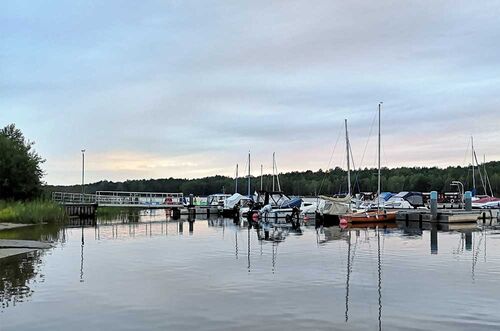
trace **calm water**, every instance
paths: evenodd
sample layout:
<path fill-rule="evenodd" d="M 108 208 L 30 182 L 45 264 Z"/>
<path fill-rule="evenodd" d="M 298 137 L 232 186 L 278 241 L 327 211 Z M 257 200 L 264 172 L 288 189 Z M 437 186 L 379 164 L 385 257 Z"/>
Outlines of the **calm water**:
<path fill-rule="evenodd" d="M 54 329 L 88 330 L 95 329 L 120 330 L 154 329 L 159 330 L 268 330 L 301 329 L 392 330 L 399 329 L 422 330 L 483 330 L 500 328 L 498 308 L 500 301 L 500 232 L 491 227 L 470 226 L 465 229 L 448 230 L 420 229 L 418 224 L 382 229 L 351 229 L 302 227 L 301 232 L 278 231 L 267 236 L 252 229 L 238 226 L 228 219 L 197 220 L 193 223 L 168 220 L 162 214 L 142 216 L 131 224 L 124 218 L 95 227 L 73 228 L 42 227 L 0 233 L 0 237 L 53 240 L 56 246 L 50 250 L 0 263 L 0 331 Z"/>

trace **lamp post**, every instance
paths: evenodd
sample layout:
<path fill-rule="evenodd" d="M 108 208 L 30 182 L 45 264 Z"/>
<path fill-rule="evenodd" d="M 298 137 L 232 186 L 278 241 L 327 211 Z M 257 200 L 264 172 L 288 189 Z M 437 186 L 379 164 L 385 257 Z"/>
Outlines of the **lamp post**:
<path fill-rule="evenodd" d="M 452 180 L 451 185 L 458 186 L 461 196 L 461 201 L 463 204 L 464 200 L 464 187 L 463 183 L 462 183 L 459 181 L 453 181 Z"/>
<path fill-rule="evenodd" d="M 84 202 L 84 196 L 85 192 L 84 183 L 84 179 L 85 161 L 85 149 L 83 149 L 81 150 L 82 156 L 82 182 L 81 186 L 82 196 L 82 202 Z"/>

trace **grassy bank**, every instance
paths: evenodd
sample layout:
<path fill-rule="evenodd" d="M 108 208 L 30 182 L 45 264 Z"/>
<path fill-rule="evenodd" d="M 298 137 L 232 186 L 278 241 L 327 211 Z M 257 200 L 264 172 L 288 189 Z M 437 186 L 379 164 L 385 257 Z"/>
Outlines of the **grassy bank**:
<path fill-rule="evenodd" d="M 42 200 L 37 200 L 33 201 L 22 202 L 18 201 L 0 201 L 0 222 L 25 223 L 30 224 L 62 222 L 66 220 L 66 215 L 63 208 L 61 206 L 50 201 Z"/>

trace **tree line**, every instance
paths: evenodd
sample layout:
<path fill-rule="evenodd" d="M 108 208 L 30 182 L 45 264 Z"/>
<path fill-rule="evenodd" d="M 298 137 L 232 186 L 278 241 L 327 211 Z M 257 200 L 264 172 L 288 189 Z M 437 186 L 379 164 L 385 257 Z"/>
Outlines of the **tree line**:
<path fill-rule="evenodd" d="M 456 187 L 451 186 L 452 181 L 462 181 L 466 191 L 472 189 L 472 174 L 471 167 L 451 166 L 446 168 L 430 167 L 415 167 L 383 168 L 381 177 L 382 191 L 398 192 L 403 191 L 412 191 L 427 192 L 434 190 L 441 192 L 457 191 Z M 125 191 L 148 192 L 181 192 L 185 194 L 193 194 L 202 196 L 217 193 L 235 193 L 235 178 L 223 176 L 212 176 L 198 179 L 182 179 L 174 178 L 131 180 L 121 182 L 101 181 L 86 185 L 85 189 L 86 193 L 93 193 L 97 191 Z M 297 171 L 279 174 L 279 179 L 281 190 L 289 195 L 314 196 L 321 194 L 328 195 L 338 194 L 347 192 L 347 172 L 338 167 L 333 169 L 313 171 Z M 351 173 L 352 192 L 375 192 L 377 188 L 377 169 L 366 168 Z M 494 193 L 500 192 L 500 161 L 493 161 L 481 166 L 481 175 L 485 178 L 484 169 L 486 169 Z M 82 192 L 80 184 L 70 186 L 47 186 L 46 191 Z M 262 180 L 262 188 L 267 191 L 272 189 L 272 175 L 263 175 Z M 238 193 L 247 194 L 247 178 L 240 178 L 238 182 Z M 261 177 L 251 177 L 251 191 L 259 190 L 261 186 Z M 476 186 L 478 195 L 484 193 L 478 169 L 476 167 Z M 274 186 L 277 190 L 277 180 Z"/>

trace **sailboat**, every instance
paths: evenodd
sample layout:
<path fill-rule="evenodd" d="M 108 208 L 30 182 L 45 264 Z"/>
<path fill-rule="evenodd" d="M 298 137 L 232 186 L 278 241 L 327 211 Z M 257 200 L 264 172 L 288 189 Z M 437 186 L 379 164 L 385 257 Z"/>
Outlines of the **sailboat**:
<path fill-rule="evenodd" d="M 485 159 L 483 163 L 483 170 L 482 172 L 477 157 L 476 152 L 474 148 L 474 141 L 472 136 L 471 138 L 472 164 L 472 190 L 473 194 L 472 205 L 473 208 L 483 209 L 490 208 L 500 208 L 500 199 L 495 197 L 492 189 L 488 174 L 487 173 L 485 163 Z M 481 196 L 477 195 L 475 172 L 475 164 L 477 167 L 477 171 L 479 175 L 484 192 L 484 195 Z"/>
<path fill-rule="evenodd" d="M 395 221 L 397 213 L 396 211 L 388 211 L 383 207 L 381 208 L 379 199 L 381 192 L 381 125 L 381 108 L 382 102 L 380 102 L 378 106 L 378 178 L 377 201 L 377 209 L 373 211 L 368 211 L 356 213 L 351 213 L 346 215 L 340 220 L 341 224 L 344 223 L 363 223 L 386 222 Z"/>
<path fill-rule="evenodd" d="M 275 157 L 275 153 L 273 153 L 273 164 L 272 187 L 272 191 L 261 190 L 256 192 L 253 205 L 251 211 L 249 211 L 252 221 L 256 223 L 287 224 L 291 224 L 295 226 L 298 222 L 302 200 L 301 198 L 291 198 L 284 194 L 281 190 L 277 169 Z M 277 183 L 277 190 L 275 190 L 275 178 Z M 247 218 L 250 218 L 248 212 L 247 213 Z"/>
<path fill-rule="evenodd" d="M 346 195 L 342 197 L 332 197 L 321 195 L 319 196 L 318 209 L 318 213 L 322 220 L 326 222 L 333 221 L 333 223 L 338 223 L 341 216 L 352 212 L 352 206 L 351 208 L 352 200 L 351 188 L 350 157 L 350 146 L 348 130 L 347 119 L 345 119 L 345 138 L 347 157 L 347 185 L 348 191 Z"/>
<path fill-rule="evenodd" d="M 236 187 L 235 194 L 228 198 L 227 199 L 224 205 L 224 215 L 230 216 L 240 219 L 244 216 L 245 218 L 247 213 L 253 203 L 253 198 L 251 194 L 251 155 L 249 150 L 248 155 L 248 159 L 247 163 L 248 167 L 247 184 L 247 196 L 238 193 L 237 185 L 238 175 L 238 164 L 236 170 Z"/>

